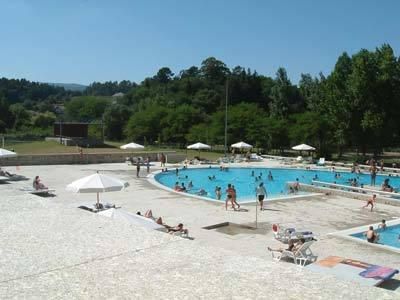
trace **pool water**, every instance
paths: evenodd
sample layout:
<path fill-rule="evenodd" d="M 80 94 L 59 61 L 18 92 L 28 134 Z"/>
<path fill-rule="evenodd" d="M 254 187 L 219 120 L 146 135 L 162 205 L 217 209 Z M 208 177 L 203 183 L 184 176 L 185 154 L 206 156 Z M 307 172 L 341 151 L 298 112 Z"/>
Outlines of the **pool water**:
<path fill-rule="evenodd" d="M 380 229 L 376 229 L 376 231 L 379 235 L 379 244 L 382 244 L 397 248 L 400 248 L 400 238 L 399 240 L 400 232 L 400 224 L 398 225 L 389 226 L 384 230 Z M 364 232 L 359 232 L 361 233 L 351 234 L 351 236 L 364 240 L 366 240 L 366 237 L 364 236 Z"/>
<path fill-rule="evenodd" d="M 334 172 L 323 170 L 290 169 L 278 168 L 230 168 L 226 171 L 221 171 L 218 166 L 210 168 L 197 168 L 179 169 L 177 174 L 175 170 L 171 170 L 157 174 L 155 178 L 158 182 L 168 187 L 173 189 L 176 182 L 183 183 L 188 190 L 187 193 L 196 194 L 203 188 L 206 192 L 205 197 L 215 199 L 215 190 L 216 186 L 221 187 L 222 194 L 221 201 L 225 201 L 226 195 L 225 191 L 229 183 L 234 185 L 237 192 L 237 198 L 238 202 L 251 201 L 255 201 L 255 191 L 260 182 L 263 182 L 268 194 L 268 198 L 272 198 L 288 196 L 289 192 L 286 183 L 289 181 L 295 181 L 297 177 L 300 183 L 310 184 L 316 175 L 319 181 L 348 185 L 350 179 L 356 178 L 359 184 L 370 184 L 370 174 L 356 174 L 348 172 Z M 385 178 L 390 178 L 389 184 L 396 188 L 400 186 L 400 177 L 392 177 L 377 175 L 376 180 L 376 186 L 381 185 Z M 274 180 L 268 180 L 267 176 L 270 171 Z M 194 186 L 189 190 L 188 187 L 190 180 Z M 340 174 L 340 178 L 335 178 L 335 174 Z M 254 176 L 251 175 L 254 171 Z"/>

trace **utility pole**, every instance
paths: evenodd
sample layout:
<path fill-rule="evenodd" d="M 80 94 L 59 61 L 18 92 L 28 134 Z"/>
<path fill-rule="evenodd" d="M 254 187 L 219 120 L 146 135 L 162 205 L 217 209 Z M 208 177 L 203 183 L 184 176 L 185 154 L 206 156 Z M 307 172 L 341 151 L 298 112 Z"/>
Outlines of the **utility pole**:
<path fill-rule="evenodd" d="M 60 140 L 60 144 L 63 144 L 62 137 L 62 121 L 60 118 L 59 125 L 59 130 Z"/>
<path fill-rule="evenodd" d="M 228 88 L 229 82 L 227 78 L 226 83 L 226 91 L 225 108 L 225 135 L 224 151 L 224 155 L 226 158 L 227 154 L 227 129 L 228 107 Z"/>

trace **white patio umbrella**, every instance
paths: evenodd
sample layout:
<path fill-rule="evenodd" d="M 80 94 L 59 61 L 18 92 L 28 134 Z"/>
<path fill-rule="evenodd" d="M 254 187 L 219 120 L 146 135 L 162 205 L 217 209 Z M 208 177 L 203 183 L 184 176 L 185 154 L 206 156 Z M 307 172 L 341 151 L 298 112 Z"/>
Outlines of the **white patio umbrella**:
<path fill-rule="evenodd" d="M 198 150 L 205 149 L 211 149 L 211 145 L 210 147 L 209 145 L 198 142 L 199 143 L 197 143 L 187 146 L 187 149 L 194 149 Z"/>
<path fill-rule="evenodd" d="M 242 141 L 231 145 L 232 148 L 243 149 L 249 149 L 253 147 L 253 146 Z"/>
<path fill-rule="evenodd" d="M 302 144 L 292 147 L 293 150 L 302 151 L 312 151 L 316 150 L 315 148 L 306 144 Z"/>
<path fill-rule="evenodd" d="M 0 149 L 0 158 L 12 157 L 16 157 L 17 155 L 17 153 L 1 148 Z"/>
<path fill-rule="evenodd" d="M 128 149 L 142 149 L 146 148 L 142 145 L 135 143 L 132 142 L 132 143 L 127 144 L 120 146 L 120 148 L 125 150 Z"/>
<path fill-rule="evenodd" d="M 110 208 L 110 209 L 105 210 L 98 213 L 100 215 L 105 216 L 110 218 L 124 221 L 134 225 L 137 225 L 145 228 L 148 229 L 156 230 L 165 232 L 167 231 L 166 227 L 163 226 L 159 224 L 148 218 L 128 212 L 121 209 Z"/>
<path fill-rule="evenodd" d="M 187 146 L 187 149 L 195 149 L 199 151 L 199 158 L 200 156 L 200 150 L 205 149 L 211 149 L 211 145 L 210 147 L 209 145 L 198 142 L 199 143 L 197 143 Z"/>
<path fill-rule="evenodd" d="M 97 193 L 97 207 L 99 204 L 99 193 L 108 192 L 119 191 L 128 186 L 128 183 L 120 180 L 116 178 L 101 174 L 97 173 L 77 180 L 68 185 L 67 186 L 66 190 L 71 191 L 77 193 Z"/>

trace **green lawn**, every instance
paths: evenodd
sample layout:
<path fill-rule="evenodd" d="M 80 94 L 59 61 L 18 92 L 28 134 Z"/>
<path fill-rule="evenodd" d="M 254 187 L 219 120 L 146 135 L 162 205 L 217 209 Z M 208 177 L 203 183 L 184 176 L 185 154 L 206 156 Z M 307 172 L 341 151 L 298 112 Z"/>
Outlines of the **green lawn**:
<path fill-rule="evenodd" d="M 12 149 L 19 154 L 50 154 L 73 153 L 78 153 L 79 148 L 74 146 L 65 146 L 53 141 L 35 141 L 31 142 L 15 143 L 6 144 L 5 148 L 10 150 Z M 83 148 L 84 153 L 105 153 L 118 152 L 130 154 L 135 153 L 135 151 L 123 150 L 119 148 L 123 143 L 115 142 L 107 142 L 103 147 Z M 182 154 L 187 155 L 188 159 L 192 159 L 196 156 L 199 156 L 199 152 L 195 150 L 175 149 L 169 148 L 169 149 L 150 146 L 144 149 L 141 153 L 146 152 L 152 152 L 175 151 Z M 200 151 L 200 157 L 205 159 L 214 160 L 224 155 L 223 154 L 214 152 L 206 151 Z"/>
<path fill-rule="evenodd" d="M 34 141 L 32 142 L 27 142 L 10 144 L 6 144 L 5 147 L 7 149 L 12 149 L 19 154 L 43 154 L 78 153 L 80 148 L 73 146 L 65 146 L 53 141 Z M 122 152 L 124 151 L 113 145 L 106 145 L 105 147 L 97 148 L 86 148 L 83 150 L 87 153 L 114 152 Z"/>

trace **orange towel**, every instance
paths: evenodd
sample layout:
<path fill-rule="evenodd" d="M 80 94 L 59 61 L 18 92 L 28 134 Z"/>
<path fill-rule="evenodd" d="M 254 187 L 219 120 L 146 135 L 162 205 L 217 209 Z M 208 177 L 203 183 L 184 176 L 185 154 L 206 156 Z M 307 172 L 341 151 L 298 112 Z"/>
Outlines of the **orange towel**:
<path fill-rule="evenodd" d="M 344 259 L 343 257 L 331 256 L 330 256 L 318 261 L 317 264 L 324 267 L 328 267 L 331 268 L 342 262 Z"/>

